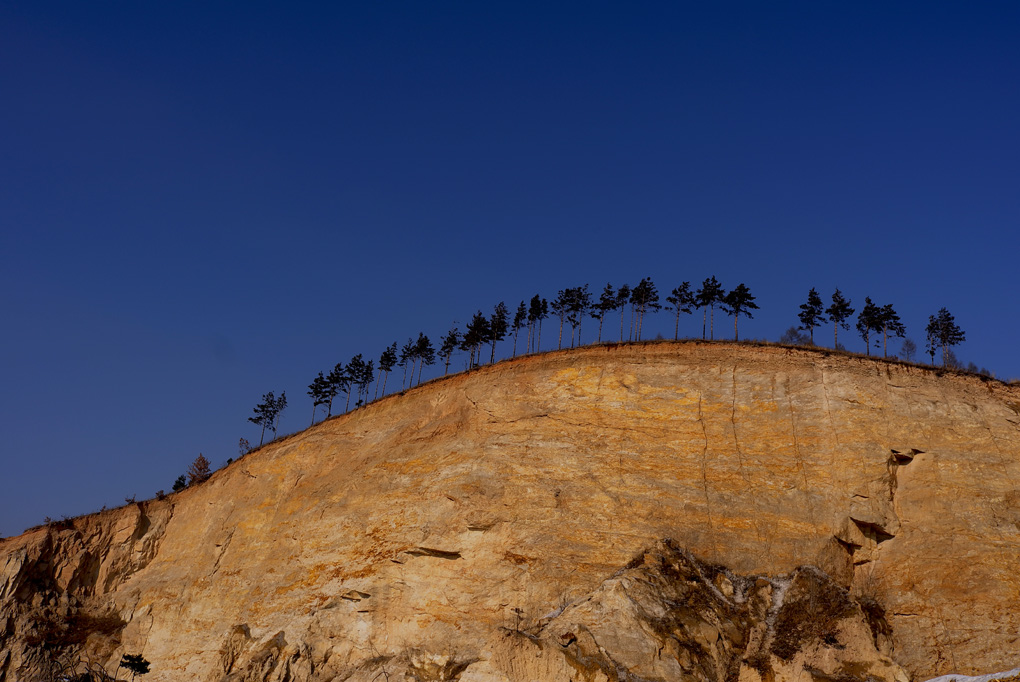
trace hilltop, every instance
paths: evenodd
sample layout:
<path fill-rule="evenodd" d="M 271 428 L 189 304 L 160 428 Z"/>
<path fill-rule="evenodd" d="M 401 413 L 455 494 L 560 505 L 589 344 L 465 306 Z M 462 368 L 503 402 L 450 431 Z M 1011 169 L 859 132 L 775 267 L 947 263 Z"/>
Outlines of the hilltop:
<path fill-rule="evenodd" d="M 950 672 L 974 674 L 1012 668 L 1020 645 L 1020 579 L 1015 570 L 1020 528 L 1020 389 L 996 381 L 817 350 L 689 342 L 587 347 L 525 357 L 423 384 L 264 447 L 180 494 L 72 520 L 0 541 L 0 679 L 24 679 L 42 669 L 41 632 L 71 618 L 92 618 L 88 645 L 95 656 L 116 663 L 122 653 L 143 653 L 153 664 L 149 679 L 301 680 L 370 679 L 381 674 L 440 680 L 599 679 L 633 675 L 649 679 L 792 679 L 805 671 L 844 678 L 919 679 Z"/>

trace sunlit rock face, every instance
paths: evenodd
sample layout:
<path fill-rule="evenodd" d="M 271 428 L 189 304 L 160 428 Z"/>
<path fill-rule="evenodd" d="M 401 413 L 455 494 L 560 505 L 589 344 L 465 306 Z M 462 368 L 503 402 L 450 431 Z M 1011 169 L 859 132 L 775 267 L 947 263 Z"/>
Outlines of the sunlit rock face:
<path fill-rule="evenodd" d="M 1020 433 L 1020 391 L 995 382 L 816 351 L 700 343 L 656 343 L 589 348 L 524 358 L 441 380 L 386 399 L 261 449 L 180 494 L 86 517 L 0 541 L 0 679 L 38 680 L 60 645 L 81 648 L 113 671 L 122 653 L 141 653 L 153 664 L 146 680 L 373 680 L 396 676 L 425 680 L 741 679 L 924 679 L 947 673 L 976 674 L 1013 667 L 1020 647 Z"/>

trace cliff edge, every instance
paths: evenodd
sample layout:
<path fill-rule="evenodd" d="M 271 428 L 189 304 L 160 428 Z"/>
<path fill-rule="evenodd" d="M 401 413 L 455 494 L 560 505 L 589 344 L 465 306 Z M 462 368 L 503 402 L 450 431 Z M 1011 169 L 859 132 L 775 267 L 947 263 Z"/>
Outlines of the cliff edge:
<path fill-rule="evenodd" d="M 435 381 L 326 422 L 250 454 L 200 485 L 166 498 L 83 517 L 0 541 L 0 680 L 39 680 L 59 645 L 83 648 L 113 671 L 122 653 L 141 653 L 153 664 L 148 680 L 354 680 L 396 675 L 420 680 L 685 679 L 924 679 L 945 673 L 979 674 L 1020 665 L 1020 487 L 1020 389 L 992 381 L 815 350 L 689 342 L 591 347 L 532 356 Z"/>

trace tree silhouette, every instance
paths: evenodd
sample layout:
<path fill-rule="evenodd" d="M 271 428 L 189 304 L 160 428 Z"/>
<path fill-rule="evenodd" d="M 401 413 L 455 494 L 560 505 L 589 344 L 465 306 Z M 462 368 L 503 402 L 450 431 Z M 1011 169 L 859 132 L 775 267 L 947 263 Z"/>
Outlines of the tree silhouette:
<path fill-rule="evenodd" d="M 916 345 L 910 338 L 906 338 L 901 345 L 900 353 L 905 361 L 912 362 L 917 349 Z"/>
<path fill-rule="evenodd" d="M 172 487 L 172 491 L 177 492 L 186 488 L 187 486 L 186 475 L 180 475 L 175 481 Z"/>
<path fill-rule="evenodd" d="M 469 351 L 469 369 L 481 364 L 479 350 L 481 345 L 487 342 L 489 333 L 487 318 L 478 310 L 468 324 L 465 332 L 462 338 L 460 348 L 465 351 Z"/>
<path fill-rule="evenodd" d="M 187 472 L 188 482 L 189 486 L 207 480 L 211 475 L 210 463 L 201 452 L 189 467 Z"/>
<path fill-rule="evenodd" d="M 150 670 L 150 662 L 145 659 L 142 655 L 138 655 L 124 654 L 117 670 L 122 667 L 128 670 L 132 675 L 132 682 L 137 675 L 146 675 Z"/>
<path fill-rule="evenodd" d="M 711 337 L 714 341 L 714 309 L 717 304 L 721 303 L 725 293 L 720 283 L 712 276 L 704 280 L 702 286 L 695 294 L 695 299 L 698 307 L 703 310 L 703 340 L 706 340 L 706 322 L 709 322 L 710 328 Z M 709 310 L 711 310 L 711 320 L 709 321 Z"/>
<path fill-rule="evenodd" d="M 516 357 L 516 349 L 519 332 L 527 324 L 528 314 L 528 310 L 523 300 L 521 301 L 513 319 L 511 326 L 513 331 L 513 344 L 512 357 Z"/>
<path fill-rule="evenodd" d="M 870 335 L 872 331 L 881 331 L 880 321 L 881 309 L 873 303 L 870 297 L 866 297 L 864 306 L 858 316 L 856 327 L 866 345 L 866 354 L 870 357 Z"/>
<path fill-rule="evenodd" d="M 800 305 L 800 313 L 797 315 L 801 323 L 800 329 L 809 331 L 810 341 L 811 345 L 814 345 L 813 336 L 813 329 L 823 323 L 827 321 L 824 315 L 823 303 L 820 297 L 814 288 L 811 288 L 808 293 L 808 298 L 806 303 Z"/>
<path fill-rule="evenodd" d="M 905 336 L 905 328 L 896 312 L 891 304 L 887 304 L 879 309 L 876 321 L 877 326 L 876 330 L 881 332 L 883 337 L 883 357 L 887 357 L 887 342 L 890 334 L 902 338 Z"/>
<path fill-rule="evenodd" d="M 367 384 L 365 378 L 367 373 L 369 377 L 368 382 L 370 382 L 373 371 L 372 362 L 366 363 L 362 354 L 358 353 L 347 364 L 345 371 L 348 378 L 347 402 L 346 403 L 345 412 L 349 412 L 350 402 L 350 398 L 353 391 L 351 389 L 356 387 L 358 390 L 358 397 L 356 401 L 356 407 L 362 403 L 361 396 Z"/>
<path fill-rule="evenodd" d="M 407 377 L 407 369 L 410 363 L 412 367 L 411 375 L 413 383 L 413 364 L 415 357 L 415 344 L 413 340 L 409 338 L 407 342 L 402 346 L 399 359 L 398 364 L 403 370 L 402 381 L 402 391 L 404 390 Z"/>
<path fill-rule="evenodd" d="M 669 309 L 675 311 L 675 331 L 674 340 L 678 340 L 679 322 L 680 313 L 691 314 L 696 303 L 695 297 L 691 289 L 689 282 L 684 281 L 681 285 L 673 289 L 670 295 L 666 297 L 666 301 L 670 304 Z"/>
<path fill-rule="evenodd" d="M 321 370 L 308 387 L 307 395 L 312 398 L 313 404 L 311 424 L 314 425 L 315 412 L 320 405 L 326 405 L 330 400 L 328 394 L 330 387 Z"/>
<path fill-rule="evenodd" d="M 567 290 L 568 294 L 567 321 L 571 324 L 571 347 L 574 348 L 574 331 L 577 330 L 577 345 L 581 345 L 581 326 L 583 318 L 588 312 L 592 304 L 591 296 L 588 284 Z"/>
<path fill-rule="evenodd" d="M 361 372 L 358 383 L 359 387 L 360 404 L 368 404 L 368 399 L 369 389 L 373 381 L 375 380 L 374 361 L 370 359 L 362 365 Z"/>
<path fill-rule="evenodd" d="M 444 362 L 444 376 L 448 375 L 450 360 L 453 353 L 456 349 L 460 340 L 460 336 L 458 328 L 454 325 L 443 339 L 438 355 Z"/>
<path fill-rule="evenodd" d="M 272 413 L 272 428 L 275 439 L 276 436 L 280 418 L 287 405 L 286 393 L 283 391 L 274 403 Z"/>
<path fill-rule="evenodd" d="M 562 349 L 562 335 L 563 325 L 569 312 L 570 296 L 569 289 L 558 291 L 557 296 L 550 305 L 551 312 L 559 319 L 559 331 L 557 349 Z"/>
<path fill-rule="evenodd" d="M 332 402 L 339 393 L 347 392 L 349 401 L 349 396 L 351 379 L 342 363 L 337 363 L 326 378 L 329 385 L 327 409 L 327 418 L 331 416 Z"/>
<path fill-rule="evenodd" d="M 779 343 L 790 345 L 805 345 L 810 343 L 810 338 L 802 333 L 798 326 L 791 326 L 779 337 Z"/>
<path fill-rule="evenodd" d="M 488 339 L 491 344 L 490 364 L 495 361 L 495 353 L 496 343 L 504 339 L 509 328 L 508 313 L 507 305 L 501 301 L 496 305 L 492 314 L 489 319 L 488 330 Z"/>
<path fill-rule="evenodd" d="M 278 400 L 273 391 L 263 395 L 262 402 L 257 405 L 254 409 L 254 416 L 247 420 L 261 427 L 260 444 L 260 448 L 264 441 L 264 433 L 267 428 L 276 433 L 276 420 L 279 414 L 282 409 Z M 285 394 L 281 395 L 283 401 L 283 406 L 286 406 Z"/>
<path fill-rule="evenodd" d="M 926 329 L 926 352 L 930 357 L 930 365 L 935 366 L 935 356 L 938 350 L 941 346 L 938 334 L 938 326 L 935 315 L 931 315 Z"/>
<path fill-rule="evenodd" d="M 851 307 L 851 301 L 843 297 L 838 287 L 832 295 L 832 303 L 825 311 L 834 325 L 834 348 L 839 348 L 838 339 L 838 329 L 841 327 L 848 331 L 850 327 L 847 321 L 854 313 L 855 309 Z"/>
<path fill-rule="evenodd" d="M 415 353 L 420 362 L 418 373 L 418 380 L 417 384 L 420 385 L 421 380 L 421 376 L 424 366 L 431 366 L 435 361 L 435 350 L 429 338 L 421 332 L 415 346 Z"/>
<path fill-rule="evenodd" d="M 420 359 L 419 345 L 422 334 L 420 331 L 418 341 L 413 341 L 409 338 L 408 342 L 405 346 L 407 359 L 410 364 L 410 368 L 408 384 L 408 388 L 412 387 L 415 382 L 415 373 L 418 367 L 418 362 Z"/>
<path fill-rule="evenodd" d="M 544 300 L 538 295 L 534 295 L 530 302 L 528 314 L 528 346 L 529 352 L 535 352 L 536 348 L 535 342 L 537 335 L 539 322 L 542 318 Z"/>
<path fill-rule="evenodd" d="M 723 309 L 727 314 L 733 315 L 734 319 L 734 340 L 739 340 L 738 333 L 737 324 L 739 316 L 743 315 L 749 319 L 753 319 L 753 314 L 749 311 L 756 310 L 760 307 L 754 302 L 756 297 L 752 295 L 747 287 L 741 282 L 735 289 L 731 291 L 722 298 L 720 302 Z"/>
<path fill-rule="evenodd" d="M 547 300 L 543 298 L 541 301 L 541 311 L 538 320 L 537 349 L 540 353 L 541 336 L 542 332 L 543 320 L 548 318 L 549 314 L 549 304 Z"/>
<path fill-rule="evenodd" d="M 385 396 L 386 386 L 388 375 L 392 369 L 398 363 L 397 343 L 395 340 L 391 345 L 384 350 L 379 359 L 379 370 L 382 375 L 382 395 Z M 376 386 L 376 397 L 378 397 L 379 389 L 379 384 L 377 381 Z"/>
<path fill-rule="evenodd" d="M 616 303 L 616 307 L 621 311 L 620 316 L 620 342 L 623 343 L 624 333 L 624 323 L 626 308 L 630 301 L 631 291 L 629 285 L 624 284 L 617 290 Z"/>
<path fill-rule="evenodd" d="M 601 343 L 601 338 L 604 318 L 606 314 L 616 308 L 616 294 L 611 283 L 607 283 L 600 297 L 598 302 L 593 305 L 591 309 L 591 316 L 599 321 L 598 343 Z"/>
<path fill-rule="evenodd" d="M 643 319 L 647 311 L 654 311 L 660 309 L 659 298 L 657 290 L 651 278 L 644 278 L 634 288 L 631 293 L 631 302 L 637 314 L 637 341 L 641 340 L 643 325 Z"/>
<path fill-rule="evenodd" d="M 943 367 L 950 367 L 950 358 L 954 358 L 950 347 L 960 344 L 966 340 L 964 331 L 956 324 L 954 316 L 946 308 L 942 307 L 936 315 L 930 316 L 928 325 L 926 329 L 929 341 L 929 353 L 932 358 L 932 364 L 934 364 L 935 347 L 941 347 L 943 354 Z"/>

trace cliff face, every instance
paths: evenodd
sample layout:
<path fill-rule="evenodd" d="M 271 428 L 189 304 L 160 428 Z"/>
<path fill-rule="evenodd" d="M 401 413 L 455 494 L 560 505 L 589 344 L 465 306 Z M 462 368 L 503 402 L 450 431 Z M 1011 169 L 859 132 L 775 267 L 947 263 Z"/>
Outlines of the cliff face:
<path fill-rule="evenodd" d="M 803 673 L 887 680 L 987 672 L 1015 667 L 1020 646 L 1020 487 L 1020 391 L 1000 384 L 821 352 L 696 343 L 584 348 L 506 362 L 436 382 L 337 418 L 247 456 L 204 483 L 160 502 L 132 505 L 0 541 L 0 679 L 35 679 L 68 618 L 86 619 L 87 649 L 114 667 L 121 653 L 142 653 L 153 665 L 148 680 L 327 680 L 395 675 L 437 680 L 614 679 L 627 673 L 650 679 L 790 679 Z M 784 584 L 806 607 L 782 617 Z M 832 606 L 827 626 L 802 615 Z"/>

